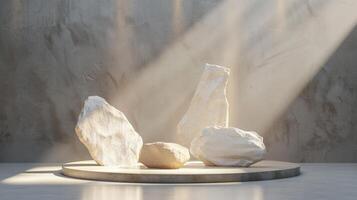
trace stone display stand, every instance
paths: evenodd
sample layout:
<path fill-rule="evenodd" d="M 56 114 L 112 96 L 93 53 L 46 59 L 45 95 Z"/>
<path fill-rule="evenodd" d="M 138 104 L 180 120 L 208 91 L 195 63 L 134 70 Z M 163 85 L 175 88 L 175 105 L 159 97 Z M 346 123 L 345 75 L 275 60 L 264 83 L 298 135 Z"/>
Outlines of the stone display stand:
<path fill-rule="evenodd" d="M 300 165 L 293 163 L 276 161 L 264 160 L 256 163 L 247 168 L 231 167 L 211 167 L 205 166 L 201 161 L 192 161 L 187 163 L 183 168 L 177 169 L 150 169 L 140 164 L 137 168 L 125 168 L 102 166 L 97 165 L 94 160 L 88 160 L 86 161 L 82 161 L 67 163 L 62 166 L 62 173 L 66 176 L 76 178 L 103 181 L 128 182 L 153 183 L 197 183 L 232 182 L 257 181 L 266 180 L 286 178 L 300 175 Z"/>

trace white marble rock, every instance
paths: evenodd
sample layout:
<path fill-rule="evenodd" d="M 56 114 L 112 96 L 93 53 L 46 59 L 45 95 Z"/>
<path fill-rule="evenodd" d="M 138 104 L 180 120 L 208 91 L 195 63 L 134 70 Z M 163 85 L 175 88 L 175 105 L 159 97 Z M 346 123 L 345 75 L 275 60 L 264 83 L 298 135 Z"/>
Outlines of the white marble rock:
<path fill-rule="evenodd" d="M 258 161 L 262 160 L 263 156 L 266 152 L 265 146 L 263 142 L 263 138 L 255 132 L 246 131 L 236 128 L 231 127 L 227 128 L 217 127 L 208 127 L 203 130 L 201 135 L 197 137 L 193 140 L 191 144 L 190 151 L 192 154 L 194 156 L 205 163 L 205 165 L 212 166 L 233 166 L 246 167 Z"/>
<path fill-rule="evenodd" d="M 190 105 L 187 111 L 177 126 L 177 132 L 176 136 L 178 142 L 187 147 L 189 147 L 193 138 L 199 135 L 205 127 L 212 126 L 218 126 L 227 127 L 229 119 L 229 106 L 226 94 L 226 88 L 230 71 L 230 69 L 228 68 L 216 65 L 206 64 L 205 68 Z"/>
<path fill-rule="evenodd" d="M 97 96 L 91 96 L 86 100 L 80 115 L 75 129 L 76 133 L 80 140 L 87 148 L 91 156 L 98 164 L 108 166 L 130 167 L 137 166 L 139 156 L 143 143 L 141 136 L 136 132 L 123 113 L 112 106 L 102 98 Z"/>
<path fill-rule="evenodd" d="M 174 169 L 180 168 L 190 159 L 190 155 L 189 150 L 185 147 L 178 144 L 172 143 L 157 142 L 153 143 L 145 143 L 141 151 L 140 158 L 140 162 L 146 166 L 150 168 Z"/>

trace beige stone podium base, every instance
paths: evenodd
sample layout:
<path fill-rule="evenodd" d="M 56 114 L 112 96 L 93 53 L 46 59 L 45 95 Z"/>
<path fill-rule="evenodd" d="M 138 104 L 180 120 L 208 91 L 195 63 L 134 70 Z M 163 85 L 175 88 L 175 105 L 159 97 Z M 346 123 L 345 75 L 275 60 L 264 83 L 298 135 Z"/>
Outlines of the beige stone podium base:
<path fill-rule="evenodd" d="M 292 177 L 300 174 L 300 165 L 294 163 L 265 160 L 258 162 L 247 168 L 231 167 L 207 167 L 202 162 L 196 161 L 188 162 L 183 168 L 177 169 L 150 169 L 140 164 L 137 168 L 125 168 L 102 166 L 97 165 L 94 160 L 89 160 L 85 161 L 82 161 L 67 163 L 62 166 L 62 173 L 66 176 L 76 178 L 103 181 L 130 182 L 153 183 L 201 183 L 224 182 L 232 182 L 255 181 L 277 179 Z"/>

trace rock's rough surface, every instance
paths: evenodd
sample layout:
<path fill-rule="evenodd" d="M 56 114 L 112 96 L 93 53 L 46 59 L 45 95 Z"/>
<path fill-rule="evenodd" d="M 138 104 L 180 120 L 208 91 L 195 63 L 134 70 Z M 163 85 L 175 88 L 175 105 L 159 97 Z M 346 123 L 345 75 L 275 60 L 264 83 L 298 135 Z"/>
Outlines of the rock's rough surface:
<path fill-rule="evenodd" d="M 140 161 L 146 166 L 150 168 L 161 168 L 174 169 L 182 167 L 190 158 L 189 150 L 185 147 L 178 144 L 172 143 L 157 142 L 155 143 L 148 143 L 144 145 L 141 151 L 140 157 Z"/>
<path fill-rule="evenodd" d="M 232 128 L 210 127 L 204 129 L 201 135 L 195 138 L 192 142 L 190 149 L 191 153 L 197 158 L 204 162 L 206 165 L 227 166 L 237 166 L 246 167 L 262 159 L 266 151 L 265 146 L 263 142 L 263 138 L 255 132 L 244 131 L 237 128 Z"/>
<path fill-rule="evenodd" d="M 140 135 L 136 132 L 123 113 L 106 102 L 103 98 L 96 96 L 90 96 L 85 102 L 84 106 L 80 115 L 75 129 L 76 133 L 80 140 L 87 148 L 92 158 L 100 165 L 113 166 L 121 166 L 125 167 L 136 166 L 138 161 L 141 148 L 143 143 Z"/>
<path fill-rule="evenodd" d="M 198 85 L 195 93 L 191 101 L 190 106 L 184 116 L 179 123 L 177 127 L 177 140 L 186 147 L 190 147 L 191 142 L 193 138 L 199 135 L 205 127 L 212 126 L 218 126 L 227 127 L 229 119 L 228 102 L 226 95 L 226 88 L 230 71 L 230 69 L 228 68 L 215 65 L 206 64 L 205 69 Z"/>

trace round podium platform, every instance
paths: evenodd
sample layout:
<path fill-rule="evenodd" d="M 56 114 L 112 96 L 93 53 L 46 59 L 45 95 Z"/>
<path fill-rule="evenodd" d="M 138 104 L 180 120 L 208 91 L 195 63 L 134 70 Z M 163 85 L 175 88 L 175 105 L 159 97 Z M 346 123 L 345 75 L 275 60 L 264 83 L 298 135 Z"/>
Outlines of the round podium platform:
<path fill-rule="evenodd" d="M 248 167 L 211 167 L 205 166 L 201 161 L 196 161 L 188 162 L 183 168 L 177 169 L 155 169 L 147 168 L 141 164 L 136 168 L 121 168 L 117 167 L 101 166 L 97 164 L 92 160 L 72 162 L 62 165 L 62 173 L 66 176 L 76 178 L 103 181 L 128 182 L 153 183 L 197 183 L 232 182 L 257 181 L 266 180 L 286 178 L 296 176 L 300 174 L 300 165 L 293 163 L 276 161 L 264 160 L 256 163 Z"/>

